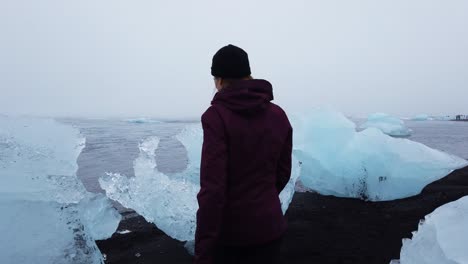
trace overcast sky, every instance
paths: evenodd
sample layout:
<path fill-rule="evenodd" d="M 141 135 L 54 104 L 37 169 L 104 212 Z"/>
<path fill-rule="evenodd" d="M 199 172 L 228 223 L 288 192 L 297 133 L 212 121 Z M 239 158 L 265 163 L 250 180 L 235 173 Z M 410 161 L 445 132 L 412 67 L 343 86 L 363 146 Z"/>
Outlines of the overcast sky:
<path fill-rule="evenodd" d="M 410 116 L 423 113 L 434 114 L 468 113 L 468 0 L 310 0 L 266 1 L 240 0 L 233 1 L 127 0 L 0 0 L 0 113 L 92 117 L 116 117 L 145 116 L 176 118 L 198 117 L 208 106 L 213 94 L 213 82 L 210 72 L 212 55 L 221 47 L 231 43 L 245 49 L 249 54 L 253 76 L 272 81 L 277 102 L 291 112 L 319 106 L 332 106 L 349 115 L 363 115 L 374 112 L 385 112 L 402 116 Z"/>

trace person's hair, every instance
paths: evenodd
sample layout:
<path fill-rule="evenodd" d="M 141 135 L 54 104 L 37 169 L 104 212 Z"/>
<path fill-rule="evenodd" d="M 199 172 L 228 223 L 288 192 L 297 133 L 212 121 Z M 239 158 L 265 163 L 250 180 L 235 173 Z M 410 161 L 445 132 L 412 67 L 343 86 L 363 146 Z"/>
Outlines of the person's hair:
<path fill-rule="evenodd" d="M 231 83 L 242 80 L 251 80 L 254 78 L 250 75 L 242 78 L 235 78 L 237 79 L 232 78 L 228 78 L 214 77 L 217 79 L 222 79 L 223 81 L 223 88 L 228 87 Z"/>

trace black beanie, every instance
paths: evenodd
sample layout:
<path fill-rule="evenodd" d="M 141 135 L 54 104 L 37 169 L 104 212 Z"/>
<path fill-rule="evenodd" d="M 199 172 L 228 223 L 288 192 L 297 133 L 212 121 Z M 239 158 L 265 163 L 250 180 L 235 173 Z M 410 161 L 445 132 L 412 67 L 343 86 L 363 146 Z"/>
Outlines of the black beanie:
<path fill-rule="evenodd" d="M 225 78 L 229 78 L 236 79 L 246 77 L 251 75 L 251 72 L 249 63 L 248 54 L 242 49 L 233 45 L 229 45 L 220 49 L 213 57 L 212 61 L 211 74 L 216 77 Z"/>

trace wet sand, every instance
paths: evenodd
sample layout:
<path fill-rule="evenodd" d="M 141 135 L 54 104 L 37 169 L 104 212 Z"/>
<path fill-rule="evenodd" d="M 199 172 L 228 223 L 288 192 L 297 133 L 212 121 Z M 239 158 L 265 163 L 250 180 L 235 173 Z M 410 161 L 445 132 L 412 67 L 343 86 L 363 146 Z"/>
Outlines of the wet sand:
<path fill-rule="evenodd" d="M 402 238 L 410 238 L 412 231 L 417 230 L 419 221 L 438 207 L 444 204 L 468 195 L 468 167 L 456 171 L 444 178 L 427 186 L 420 195 L 404 199 L 386 202 L 373 203 L 355 199 L 341 198 L 320 195 L 315 193 L 296 193 L 288 211 L 286 215 L 289 225 L 288 231 L 285 235 L 282 252 L 283 263 L 354 264 L 387 264 L 393 259 L 398 259 L 402 243 Z M 107 258 L 106 263 L 124 264 L 135 263 L 141 264 L 148 263 L 191 263 L 192 259 L 184 248 L 184 244 L 172 239 L 159 230 L 153 225 L 148 223 L 140 216 L 132 217 L 131 212 L 120 225 L 118 230 L 131 230 L 130 234 L 114 234 L 111 239 L 96 242 Z"/>

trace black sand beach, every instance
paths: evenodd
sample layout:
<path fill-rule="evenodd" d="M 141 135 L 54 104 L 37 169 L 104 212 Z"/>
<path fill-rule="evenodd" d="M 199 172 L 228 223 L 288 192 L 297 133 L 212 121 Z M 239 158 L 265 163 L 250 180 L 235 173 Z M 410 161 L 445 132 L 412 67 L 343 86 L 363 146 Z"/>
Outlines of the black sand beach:
<path fill-rule="evenodd" d="M 393 259 L 398 259 L 402 243 L 402 238 L 411 238 L 411 232 L 417 230 L 419 221 L 438 207 L 444 204 L 468 195 L 468 167 L 456 171 L 444 178 L 427 186 L 420 195 L 410 198 L 386 202 L 374 203 L 353 199 L 340 198 L 320 195 L 315 193 L 296 193 L 286 216 L 290 225 L 284 239 L 283 250 L 283 263 L 354 264 L 387 264 Z M 191 263 L 191 257 L 184 248 L 184 244 L 174 240 L 167 236 L 153 225 L 148 223 L 140 216 L 126 218 L 119 226 L 119 230 L 131 230 L 130 234 L 114 234 L 112 238 L 97 243 L 102 252 L 107 258 L 106 263 L 118 264 L 139 263 Z"/>

